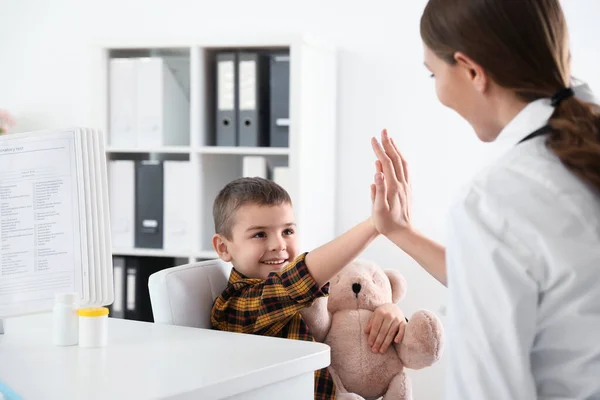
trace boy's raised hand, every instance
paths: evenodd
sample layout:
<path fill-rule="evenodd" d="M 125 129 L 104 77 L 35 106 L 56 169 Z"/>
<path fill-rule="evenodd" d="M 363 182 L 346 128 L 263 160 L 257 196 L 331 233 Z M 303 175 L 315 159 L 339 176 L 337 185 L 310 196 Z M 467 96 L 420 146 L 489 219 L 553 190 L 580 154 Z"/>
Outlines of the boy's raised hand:
<path fill-rule="evenodd" d="M 388 349 L 392 342 L 399 343 L 403 338 L 406 326 L 406 320 L 404 314 L 398 306 L 390 303 L 382 305 L 376 308 L 372 316 L 365 329 L 365 333 L 369 334 L 368 344 L 372 347 L 372 351 L 376 353 L 378 352 L 383 353 Z"/>

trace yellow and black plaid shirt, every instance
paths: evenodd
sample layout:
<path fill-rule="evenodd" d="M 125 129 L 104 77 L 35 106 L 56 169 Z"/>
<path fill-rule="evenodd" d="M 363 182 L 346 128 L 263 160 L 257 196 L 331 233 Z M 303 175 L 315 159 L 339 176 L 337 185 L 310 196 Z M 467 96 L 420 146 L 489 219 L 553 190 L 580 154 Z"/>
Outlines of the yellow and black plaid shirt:
<path fill-rule="evenodd" d="M 309 341 L 315 341 L 300 313 L 302 309 L 311 305 L 316 298 L 328 295 L 329 289 L 329 284 L 319 287 L 307 269 L 305 262 L 306 254 L 302 254 L 279 273 L 271 273 L 266 280 L 247 278 L 234 269 L 232 270 L 227 287 L 221 295 L 216 299 L 211 312 L 211 323 L 216 329 L 227 331 Z M 335 399 L 335 389 L 328 368 L 315 371 L 315 400 L 330 400 Z"/>

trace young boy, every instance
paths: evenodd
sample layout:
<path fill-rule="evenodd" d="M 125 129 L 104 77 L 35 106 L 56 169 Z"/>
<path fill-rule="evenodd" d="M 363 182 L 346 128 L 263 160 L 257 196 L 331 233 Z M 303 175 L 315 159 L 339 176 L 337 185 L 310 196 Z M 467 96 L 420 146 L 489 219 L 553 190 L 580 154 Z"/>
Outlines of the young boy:
<path fill-rule="evenodd" d="M 213 213 L 216 234 L 213 238 L 213 246 L 221 259 L 232 263 L 233 267 L 227 287 L 214 303 L 211 316 L 212 325 L 219 330 L 312 341 L 313 337 L 299 312 L 312 305 L 315 299 L 328 295 L 328 281 L 346 265 L 356 258 L 378 234 L 370 218 L 357 225 L 339 237 L 309 253 L 298 254 L 295 220 L 290 197 L 286 191 L 274 182 L 259 178 L 242 178 L 233 181 L 224 187 L 215 199 Z M 381 307 L 378 330 L 378 339 L 396 335 L 398 328 L 393 322 L 405 319 L 397 307 L 385 309 Z M 335 398 L 335 387 L 326 368 L 315 372 L 315 400 L 329 400 Z"/>

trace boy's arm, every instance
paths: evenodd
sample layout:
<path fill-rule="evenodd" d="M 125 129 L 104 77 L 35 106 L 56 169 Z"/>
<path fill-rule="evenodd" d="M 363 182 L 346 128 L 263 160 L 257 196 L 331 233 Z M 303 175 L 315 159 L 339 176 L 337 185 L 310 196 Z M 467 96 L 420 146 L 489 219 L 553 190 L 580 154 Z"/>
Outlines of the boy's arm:
<path fill-rule="evenodd" d="M 241 279 L 236 283 L 229 285 L 222 295 L 216 299 L 211 312 L 211 322 L 214 327 L 220 330 L 242 333 L 252 333 L 270 336 L 275 336 L 287 324 L 289 320 L 301 310 L 311 305 L 315 299 L 328 294 L 328 286 L 322 287 L 315 282 L 309 271 L 305 262 L 305 254 L 298 257 L 279 273 L 271 273 L 266 280 L 254 279 Z"/>
<path fill-rule="evenodd" d="M 319 287 L 325 284 L 343 268 L 358 256 L 368 245 L 373 240 L 379 235 L 371 219 L 371 217 L 326 244 L 310 252 L 306 257 L 306 264 L 310 273 Z"/>
<path fill-rule="evenodd" d="M 311 304 L 317 298 L 328 294 L 328 286 L 323 286 L 345 266 L 358 256 L 378 234 L 370 218 L 357 225 L 339 237 L 305 255 L 300 256 L 286 267 L 279 274 L 273 273 L 264 281 L 247 279 L 228 287 L 224 293 L 216 300 L 211 313 L 211 322 L 214 327 L 221 330 L 244 333 L 256 333 L 264 335 L 274 335 L 281 330 L 294 315 Z"/>

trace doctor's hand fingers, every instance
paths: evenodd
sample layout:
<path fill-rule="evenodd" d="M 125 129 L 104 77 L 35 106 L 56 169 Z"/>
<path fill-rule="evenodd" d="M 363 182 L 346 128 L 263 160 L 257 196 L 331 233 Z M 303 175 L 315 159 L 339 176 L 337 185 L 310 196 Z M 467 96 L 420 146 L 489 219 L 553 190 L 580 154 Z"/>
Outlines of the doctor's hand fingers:
<path fill-rule="evenodd" d="M 390 138 L 393 149 L 395 153 L 400 158 L 401 162 L 402 169 L 404 177 L 405 183 L 408 184 L 410 183 L 407 163 L 405 159 L 402 155 L 398 148 L 394 139 Z"/>
<path fill-rule="evenodd" d="M 393 163 L 389 156 L 386 153 L 381 145 L 376 138 L 372 138 L 372 146 L 375 153 L 382 166 L 383 173 L 386 177 L 388 188 L 390 191 L 394 192 L 394 189 L 398 182 L 398 178 L 396 175 Z"/>
<path fill-rule="evenodd" d="M 398 150 L 394 145 L 391 138 L 386 130 L 384 129 L 381 135 L 381 141 L 386 154 L 390 159 L 394 168 L 395 174 L 399 182 L 405 182 L 406 179 L 403 167 L 402 158 Z"/>

